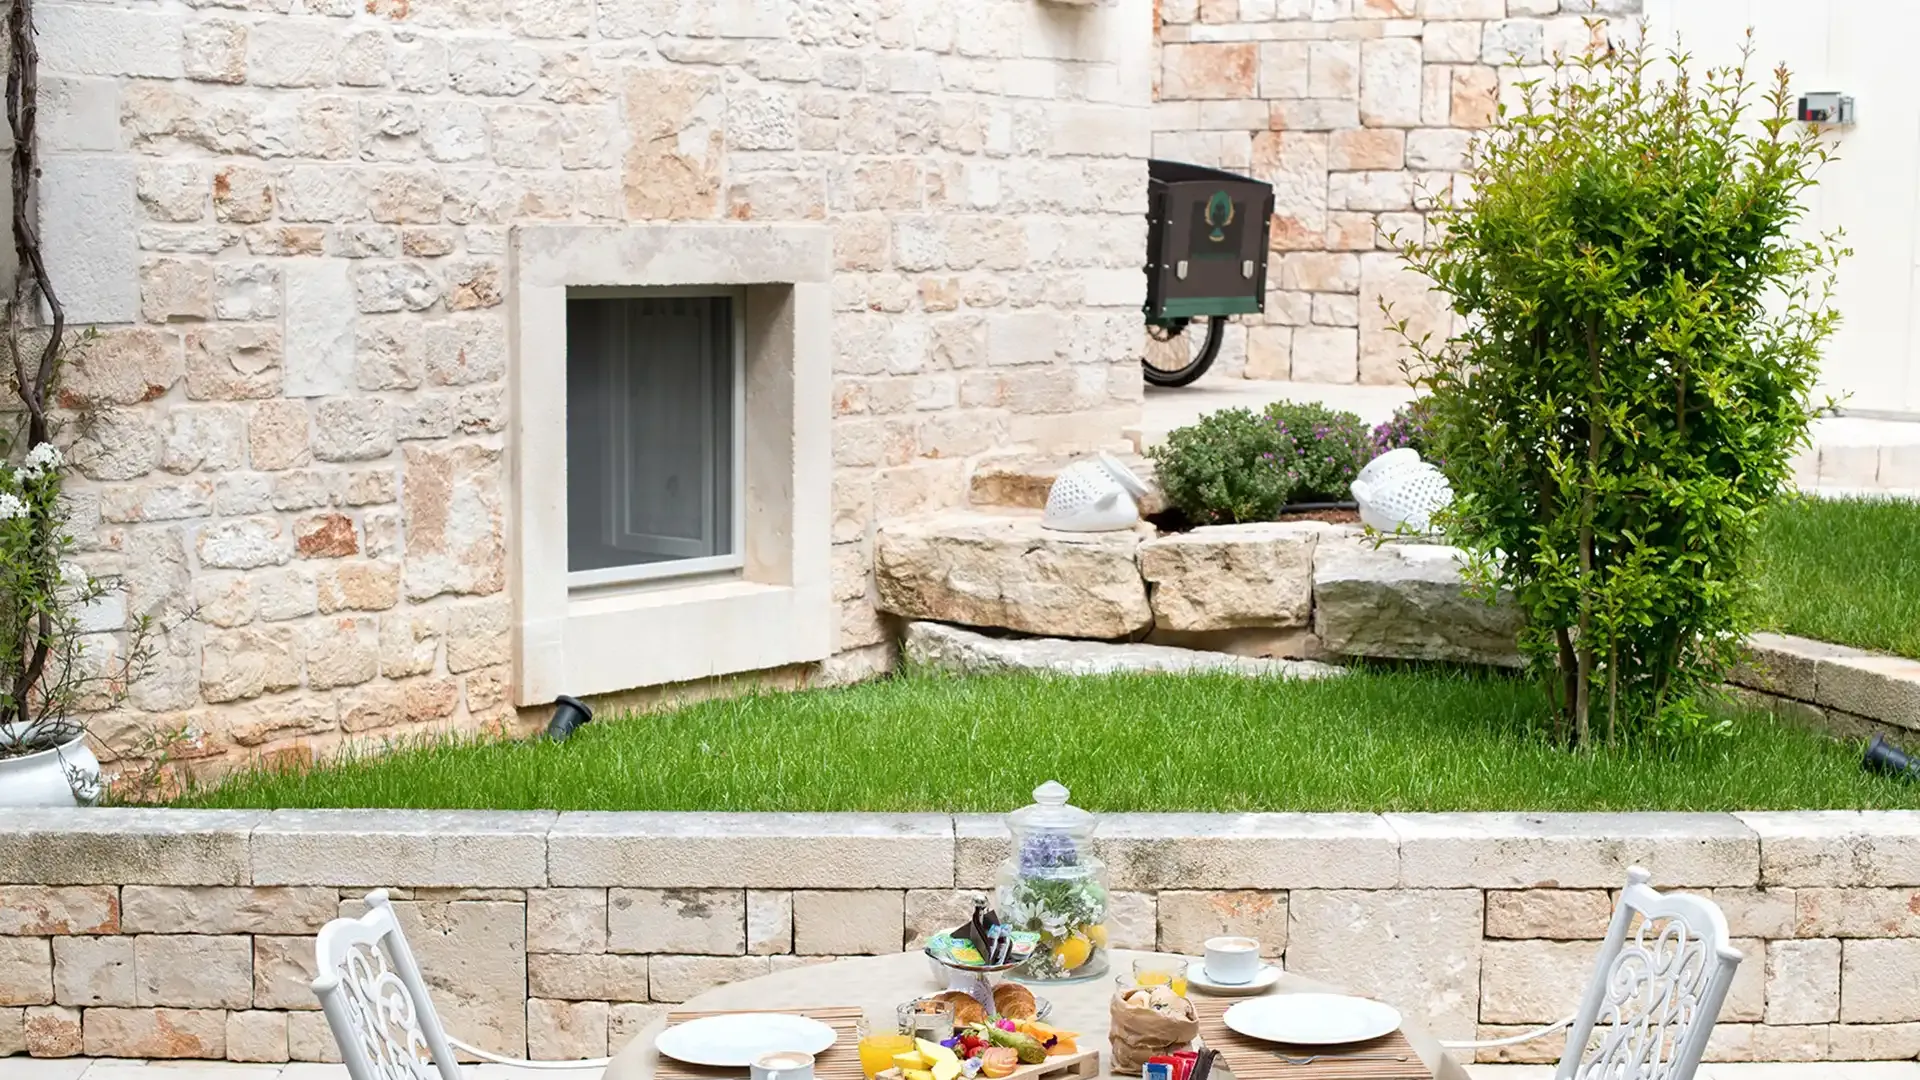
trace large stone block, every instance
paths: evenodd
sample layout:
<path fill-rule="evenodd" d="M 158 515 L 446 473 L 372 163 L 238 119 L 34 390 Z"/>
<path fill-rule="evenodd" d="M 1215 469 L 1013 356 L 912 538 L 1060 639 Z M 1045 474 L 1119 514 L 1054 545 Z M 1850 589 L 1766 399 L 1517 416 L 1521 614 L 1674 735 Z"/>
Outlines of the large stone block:
<path fill-rule="evenodd" d="M 1320 678 L 1344 674 L 1344 669 L 1312 661 L 1285 660 L 1147 643 L 1117 643 L 1056 638 L 1020 638 L 998 637 L 939 622 L 917 621 L 907 624 L 902 641 L 903 656 L 915 663 L 956 672 L 1037 671 L 1082 675 L 1127 672 L 1229 672 L 1256 677 Z"/>
<path fill-rule="evenodd" d="M 1491 938 L 1570 940 L 1596 940 L 1605 937 L 1613 911 L 1610 895 L 1604 890 L 1534 889 L 1530 890 L 1492 890 L 1487 893 L 1486 934 Z"/>
<path fill-rule="evenodd" d="M 1388 814 L 1384 820 L 1399 839 L 1401 884 L 1408 887 L 1474 887 L 1494 889 L 1563 888 L 1616 888 L 1624 885 L 1628 868 L 1637 865 L 1650 869 L 1656 889 L 1755 885 L 1759 879 L 1760 842 L 1734 815 L 1668 813 L 1594 814 Z"/>
<path fill-rule="evenodd" d="M 1839 1020 L 1841 993 L 1841 942 L 1829 939 L 1773 941 L 1767 945 L 1764 960 L 1766 980 L 1765 1022 L 1770 1025 L 1819 1024 Z"/>
<path fill-rule="evenodd" d="M 904 895 L 897 890 L 805 890 L 794 893 L 794 951 L 800 954 L 823 955 L 879 954 L 898 952 L 903 947 Z"/>
<path fill-rule="evenodd" d="M 246 888 L 153 886 L 128 884 L 122 894 L 124 932 L 148 934 L 288 934 L 315 933 L 337 914 L 337 886 Z"/>
<path fill-rule="evenodd" d="M 256 1008 L 303 1011 L 320 1008 L 311 989 L 311 984 L 317 975 L 315 950 L 312 937 L 284 937 L 261 934 L 252 937 L 252 959 L 253 1003 Z"/>
<path fill-rule="evenodd" d="M 53 887 L 33 885 L 0 885 L 0 936 L 30 936 L 116 933 L 120 931 L 121 915 L 119 891 L 111 886 L 85 886 Z"/>
<path fill-rule="evenodd" d="M 1600 943 L 1591 941 L 1488 941 L 1481 958 L 1479 1016 L 1483 1022 L 1513 1025 L 1541 1025 L 1573 1013 L 1590 978 Z"/>
<path fill-rule="evenodd" d="M 46 1005 L 54 1002 L 52 950 L 48 939 L 37 937 L 0 937 L 0 1006 Z"/>
<path fill-rule="evenodd" d="M 746 951 L 746 906 L 744 889 L 613 889 L 607 897 L 607 948 L 618 953 L 667 953 L 739 955 Z"/>
<path fill-rule="evenodd" d="M 1920 937 L 1920 890 L 1909 888 L 1887 889 L 1837 889 L 1803 888 L 1791 891 L 1795 896 L 1789 931 L 1775 936 L 1858 938 L 1894 937 Z"/>
<path fill-rule="evenodd" d="M 137 1005 L 135 939 L 127 936 L 62 938 L 53 945 L 53 977 L 54 1001 L 66 1007 L 131 1006 Z"/>
<path fill-rule="evenodd" d="M 41 156 L 39 216 L 48 277 L 56 283 L 69 324 L 103 324 L 136 322 L 140 311 L 139 253 L 136 246 L 137 166 L 133 158 L 59 155 Z M 53 10 L 85 14 L 83 7 Z"/>
<path fill-rule="evenodd" d="M 1850 936 L 1831 933 L 1796 934 L 1796 891 L 1792 889 L 1717 888 L 1711 891 L 1711 898 L 1722 909 L 1733 937 L 1771 939 L 1798 936 Z"/>
<path fill-rule="evenodd" d="M 287 1015 L 278 1011 L 231 1011 L 227 1017 L 225 1037 L 228 1060 L 238 1062 L 279 1063 L 289 1061 L 289 1028 Z"/>
<path fill-rule="evenodd" d="M 1285 951 L 1288 939 L 1288 918 L 1287 897 L 1284 892 L 1244 890 L 1220 891 L 1166 890 L 1157 895 L 1158 949 L 1197 956 L 1204 953 L 1207 938 L 1228 934 L 1252 937 L 1260 942 L 1262 955 L 1278 957 Z"/>
<path fill-rule="evenodd" d="M 1920 939 L 1849 940 L 1842 943 L 1839 1019 L 1845 1023 L 1899 1023 L 1920 1021 Z"/>
<path fill-rule="evenodd" d="M 1190 532 L 1152 539 L 1139 545 L 1139 569 L 1150 587 L 1155 628 L 1179 631 L 1203 631 L 1258 627 L 1305 626 L 1310 620 L 1313 604 L 1313 550 L 1322 529 L 1313 524 L 1257 523 L 1199 528 Z"/>
<path fill-rule="evenodd" d="M 1107 639 L 1126 637 L 1151 625 L 1153 614 L 1134 556 L 1144 533 L 1137 531 L 1086 534 L 1062 533 L 1042 528 L 1037 517 L 953 514 L 883 523 L 875 538 L 875 580 L 881 609 L 905 617 L 1009 629 L 1050 636 Z"/>
<path fill-rule="evenodd" d="M 492 594 L 504 588 L 506 568 L 501 485 L 501 450 L 477 445 L 459 445 L 444 448 L 408 445 L 403 483 L 406 545 L 405 586 L 409 599 L 424 600 L 443 593 Z"/>
<path fill-rule="evenodd" d="M 1379 816 L 1364 814 L 1119 814 L 1102 816 L 1094 850 L 1108 864 L 1112 887 L 1119 890 L 1344 888 L 1389 889 L 1399 882 L 1399 860 L 1393 833 Z M 994 884 L 999 866 L 1011 852 L 1011 841 L 1001 817 L 986 815 L 955 815 L 957 882 L 961 887 L 985 887 Z"/>
<path fill-rule="evenodd" d="M 748 952 L 757 955 L 774 955 L 792 952 L 794 936 L 793 923 L 793 896 L 791 892 L 778 890 L 748 890 L 746 898 L 746 935 Z"/>
<path fill-rule="evenodd" d="M 524 903 L 499 900 L 418 900 L 393 902 L 394 911 L 419 963 L 430 994 L 447 1029 L 464 1040 L 496 1054 L 524 1056 L 526 1047 L 526 1008 L 528 984 Z M 343 902 L 341 915 L 354 918 L 365 910 L 361 901 Z"/>
<path fill-rule="evenodd" d="M 81 812 L 53 809 L 10 810 L 0 824 L 0 881 L 40 884 L 118 884 L 126 881 L 188 885 L 241 885 L 250 883 L 249 834 L 267 815 L 262 811 L 155 810 L 128 808 L 98 808 Z"/>
<path fill-rule="evenodd" d="M 603 1001 L 566 1002 L 535 998 L 528 1001 L 528 1054 L 533 1061 L 560 1061 L 607 1057 L 609 1050 L 609 1004 Z"/>
<path fill-rule="evenodd" d="M 134 939 L 136 1005 L 147 1006 L 244 1009 L 253 1003 L 253 939 L 241 936 L 165 935 L 141 935 Z"/>
<path fill-rule="evenodd" d="M 772 971 L 771 956 L 748 956 L 734 957 L 657 955 L 650 958 L 649 973 L 650 994 L 656 1002 L 682 1002 L 719 986 L 767 975 Z"/>
<path fill-rule="evenodd" d="M 1734 815 L 1758 836 L 1761 879 L 1767 885 L 1826 887 L 1920 887 L 1920 811 L 1811 811 L 1807 812 L 1743 813 Z"/>
<path fill-rule="evenodd" d="M 1358 656 L 1455 661 L 1513 667 L 1520 663 L 1514 640 L 1523 618 L 1507 594 L 1491 605 L 1472 591 L 1460 575 L 1464 557 L 1456 548 L 1421 544 L 1389 544 L 1376 548 L 1370 542 L 1323 537 L 1314 550 L 1314 629 L 1331 653 Z"/>
<path fill-rule="evenodd" d="M 1287 968 L 1292 972 L 1338 984 L 1355 993 L 1376 997 L 1421 1018 L 1429 1033 L 1444 1040 L 1473 1038 L 1482 972 L 1482 897 L 1478 891 L 1409 889 L 1372 891 L 1302 889 L 1289 893 L 1290 927 Z"/>
<path fill-rule="evenodd" d="M 253 835 L 253 880 L 266 885 L 328 884 L 338 887 L 538 887 L 546 884 L 546 834 L 557 816 L 551 812 L 284 810 L 267 815 Z"/>
<path fill-rule="evenodd" d="M 89 1008 L 83 1012 L 83 1044 L 85 1055 L 96 1057 L 162 1059 L 223 1059 L 226 1055 L 225 1037 L 226 1013 L 216 1009 Z"/>
<path fill-rule="evenodd" d="M 902 888 L 948 886 L 953 882 L 954 852 L 952 820 L 945 815 L 616 813 L 562 813 L 547 838 L 552 885 L 675 888 Z"/>
<path fill-rule="evenodd" d="M 529 952 L 540 952 L 586 954 L 607 952 L 609 931 L 608 893 L 601 889 L 532 889 L 527 892 L 527 930 Z"/>
<path fill-rule="evenodd" d="M 604 954 L 538 954 L 528 958 L 528 975 L 530 991 L 537 996 L 563 1000 L 644 1001 L 649 997 L 648 956 Z"/>

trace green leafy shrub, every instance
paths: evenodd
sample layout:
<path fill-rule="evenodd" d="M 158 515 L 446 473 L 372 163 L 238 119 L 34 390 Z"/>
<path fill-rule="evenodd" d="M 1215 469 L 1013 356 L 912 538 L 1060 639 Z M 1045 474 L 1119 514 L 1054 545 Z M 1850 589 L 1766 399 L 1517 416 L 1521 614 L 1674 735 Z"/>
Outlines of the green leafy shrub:
<path fill-rule="evenodd" d="M 1288 503 L 1346 501 L 1351 499 L 1350 484 L 1362 466 L 1374 456 L 1371 435 L 1358 416 L 1350 412 L 1335 411 L 1317 403 L 1274 402 L 1266 410 L 1266 418 L 1273 423 L 1280 444 L 1267 460 L 1280 472 Z"/>
<path fill-rule="evenodd" d="M 1707 723 L 1693 692 L 1721 672 L 1748 626 L 1749 552 L 1760 513 L 1788 482 L 1790 455 L 1805 442 L 1819 348 L 1838 320 L 1827 304 L 1840 248 L 1833 235 L 1811 242 L 1789 236 L 1826 153 L 1812 127 L 1794 127 L 1786 70 L 1779 69 L 1760 116 L 1747 115 L 1747 61 L 1694 80 L 1680 58 L 1649 60 L 1644 40 L 1599 47 L 1532 85 L 1477 150 L 1469 199 L 1436 209 L 1430 243 L 1405 245 L 1404 256 L 1448 295 L 1467 328 L 1445 343 L 1409 339 L 1438 424 L 1438 447 L 1457 497 L 1446 524 L 1472 556 L 1472 576 L 1512 587 L 1529 620 L 1521 646 L 1548 686 L 1563 738 L 1572 744 Z"/>
<path fill-rule="evenodd" d="M 1275 402 L 1259 415 L 1241 407 L 1208 414 L 1194 424 L 1171 431 L 1165 442 L 1149 450 L 1160 487 L 1171 504 L 1197 525 L 1272 520 L 1287 503 L 1310 501 L 1344 501 L 1351 497 L 1347 486 L 1372 454 L 1371 436 L 1357 416 L 1312 403 Z"/>
<path fill-rule="evenodd" d="M 1169 503 L 1198 525 L 1270 520 L 1287 500 L 1287 488 L 1280 471 L 1272 466 L 1270 456 L 1283 449 L 1272 420 L 1243 408 L 1231 408 L 1202 416 L 1196 423 L 1170 431 L 1165 442 L 1148 450 L 1159 484 Z"/>

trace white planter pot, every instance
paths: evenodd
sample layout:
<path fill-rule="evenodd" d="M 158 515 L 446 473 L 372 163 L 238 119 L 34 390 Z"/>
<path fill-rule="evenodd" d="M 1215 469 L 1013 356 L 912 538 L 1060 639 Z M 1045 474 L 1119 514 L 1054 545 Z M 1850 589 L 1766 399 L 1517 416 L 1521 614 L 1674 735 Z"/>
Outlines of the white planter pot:
<path fill-rule="evenodd" d="M 86 743 L 84 736 L 79 736 L 61 746 L 21 756 L 0 758 L 0 807 L 92 805 L 101 793 L 101 765 Z"/>

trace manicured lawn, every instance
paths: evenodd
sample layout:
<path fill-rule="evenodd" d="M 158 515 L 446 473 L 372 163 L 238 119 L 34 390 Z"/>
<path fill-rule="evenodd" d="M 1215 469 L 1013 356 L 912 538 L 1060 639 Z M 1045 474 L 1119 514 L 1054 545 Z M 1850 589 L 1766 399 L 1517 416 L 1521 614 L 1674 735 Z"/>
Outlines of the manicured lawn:
<path fill-rule="evenodd" d="M 1071 786 L 1075 803 L 1099 811 L 1677 810 L 1920 807 L 1920 789 L 1862 776 L 1857 749 L 1755 714 L 1734 714 L 1735 733 L 1650 748 L 1569 754 L 1541 743 L 1530 726 L 1546 710 L 1533 684 L 1502 677 L 1405 670 L 1365 672 L 1325 682 L 1279 682 L 1223 676 L 959 677 L 914 674 L 851 688 L 761 695 L 594 723 L 565 743 L 465 743 L 405 748 L 389 756 L 304 771 L 240 775 L 218 789 L 190 793 L 180 804 L 225 807 L 390 807 L 533 809 L 1003 811 L 1024 805 L 1036 784 L 1054 776 Z"/>
<path fill-rule="evenodd" d="M 1920 658 L 1920 504 L 1906 499 L 1800 499 L 1785 502 L 1770 512 L 1763 527 L 1757 557 L 1760 614 L 1770 628 L 1797 635 Z"/>

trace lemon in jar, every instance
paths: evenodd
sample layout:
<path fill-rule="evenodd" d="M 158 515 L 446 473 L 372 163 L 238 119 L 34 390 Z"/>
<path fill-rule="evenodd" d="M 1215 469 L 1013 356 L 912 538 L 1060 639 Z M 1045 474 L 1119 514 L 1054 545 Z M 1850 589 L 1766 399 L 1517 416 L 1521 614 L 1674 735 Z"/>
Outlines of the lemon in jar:
<path fill-rule="evenodd" d="M 1104 924 L 1093 924 L 1082 927 L 1080 932 L 1087 937 L 1095 948 L 1105 948 L 1108 944 L 1108 931 Z"/>
<path fill-rule="evenodd" d="M 1076 932 L 1059 942 L 1052 950 L 1051 955 L 1056 965 L 1063 971 L 1073 971 L 1085 964 L 1090 957 L 1094 946 L 1092 941 L 1082 933 Z"/>

